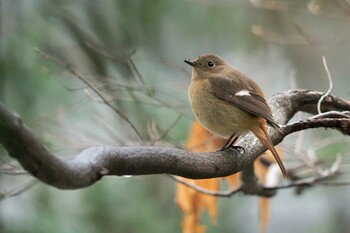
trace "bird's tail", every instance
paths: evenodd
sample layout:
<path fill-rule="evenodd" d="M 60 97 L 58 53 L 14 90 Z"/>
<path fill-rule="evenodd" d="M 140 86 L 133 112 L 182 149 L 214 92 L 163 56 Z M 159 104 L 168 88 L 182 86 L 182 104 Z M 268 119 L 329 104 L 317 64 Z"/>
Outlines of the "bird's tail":
<path fill-rule="evenodd" d="M 263 120 L 262 123 L 258 129 L 259 129 L 258 132 L 253 132 L 260 141 L 266 148 L 270 150 L 274 157 L 281 170 L 282 173 L 285 178 L 288 178 L 287 170 L 285 168 L 282 161 L 279 156 L 271 141 L 271 140 L 268 134 L 265 120 Z"/>
<path fill-rule="evenodd" d="M 282 134 L 283 136 L 284 134 L 281 128 L 278 124 L 277 122 L 271 120 L 270 119 L 267 123 Z"/>

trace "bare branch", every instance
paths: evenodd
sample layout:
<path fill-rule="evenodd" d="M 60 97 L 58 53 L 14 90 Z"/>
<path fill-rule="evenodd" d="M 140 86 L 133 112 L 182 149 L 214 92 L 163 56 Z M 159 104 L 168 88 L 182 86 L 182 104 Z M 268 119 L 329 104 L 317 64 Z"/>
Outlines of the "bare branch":
<path fill-rule="evenodd" d="M 331 118 L 323 118 L 319 119 L 314 119 L 312 120 L 308 119 L 304 121 L 294 122 L 296 123 L 289 124 L 283 127 L 283 132 L 289 134 L 303 130 L 322 127 L 327 128 L 336 128 L 344 134 L 346 135 L 350 135 L 350 119 L 346 118 L 337 119 Z"/>
<path fill-rule="evenodd" d="M 310 186 L 320 184 L 323 182 L 332 178 L 338 173 L 335 172 L 331 172 L 327 173 L 324 173 L 324 174 L 311 177 L 304 178 L 288 183 L 290 184 L 282 185 L 277 187 L 265 188 L 268 189 L 276 190 L 279 189 L 284 189 L 294 187 L 306 186 Z"/>
<path fill-rule="evenodd" d="M 18 169 L 0 168 L 0 174 L 7 175 L 15 176 L 20 175 L 28 175 L 28 172 L 27 172 L 23 170 Z"/>
<path fill-rule="evenodd" d="M 321 114 L 321 104 L 324 98 L 330 94 L 333 88 L 333 84 L 331 74 L 328 68 L 327 63 L 325 56 L 322 56 L 322 59 L 325 70 L 327 74 L 329 84 L 329 88 L 325 94 L 321 96 L 320 100 L 318 101 L 317 108 L 319 114 Z"/>
<path fill-rule="evenodd" d="M 133 77 L 138 85 L 138 90 L 146 96 L 154 100 L 157 103 L 149 103 L 141 101 L 137 98 L 137 103 L 139 103 L 156 106 L 169 108 L 179 113 L 180 114 L 185 115 L 185 113 L 178 108 L 183 107 L 178 103 L 169 103 L 169 100 L 165 100 L 162 98 L 160 98 L 155 94 L 158 93 L 151 88 L 147 87 L 146 83 L 142 75 L 132 58 L 132 56 L 136 51 L 130 54 L 126 55 L 113 54 L 106 49 L 97 46 L 90 43 L 86 45 L 100 55 L 113 60 L 126 64 L 129 68 Z M 128 100 L 118 99 L 117 100 L 126 101 Z"/>
<path fill-rule="evenodd" d="M 170 175 L 168 176 L 177 182 L 182 184 L 197 191 L 207 195 L 222 197 L 228 197 L 233 195 L 237 193 L 242 191 L 242 188 L 235 188 L 230 190 L 224 191 L 217 191 L 209 190 L 197 185 L 186 181 L 182 178 Z"/>
<path fill-rule="evenodd" d="M 248 164 L 242 171 L 241 180 L 242 182 L 241 189 L 243 193 L 252 195 L 256 195 L 266 197 L 271 197 L 275 195 L 276 193 L 275 189 L 271 189 L 263 187 L 263 186 L 258 183 L 258 179 L 255 174 L 254 169 L 254 164 Z"/>
<path fill-rule="evenodd" d="M 274 187 L 265 187 L 259 184 L 254 172 L 254 167 L 252 163 L 243 169 L 241 180 L 242 180 L 242 185 L 239 187 L 224 191 L 214 191 L 206 189 L 202 187 L 186 181 L 181 178 L 169 175 L 169 177 L 173 179 L 177 182 L 187 186 L 201 193 L 212 196 L 225 197 L 229 197 L 238 193 L 261 196 L 266 197 L 271 197 L 275 195 L 277 190 L 289 188 L 294 187 L 318 185 L 330 185 L 334 184 L 325 182 L 337 174 L 339 167 L 341 163 L 341 158 L 339 155 L 336 160 L 333 164 L 329 169 L 324 171 L 320 174 L 316 176 L 305 178 L 303 178 L 291 181 L 287 184 Z M 349 185 L 350 183 L 346 182 L 338 182 L 333 185 Z"/>
<path fill-rule="evenodd" d="M 178 116 L 171 125 L 164 130 L 160 136 L 159 134 L 159 138 L 158 136 L 157 141 L 160 141 L 161 140 L 169 134 L 169 133 L 175 126 L 183 116 L 183 114 L 179 114 Z"/>
<path fill-rule="evenodd" d="M 15 166 L 10 163 L 3 161 L 5 160 L 0 159 L 0 174 L 16 176 L 19 175 L 28 175 L 28 172 Z"/>
<path fill-rule="evenodd" d="M 33 180 L 27 183 L 28 184 L 23 185 L 19 188 L 14 189 L 10 191 L 1 191 L 0 194 L 0 201 L 4 200 L 6 198 L 17 196 L 38 184 L 38 182 L 37 180 Z"/>
<path fill-rule="evenodd" d="M 139 138 L 142 142 L 144 142 L 143 138 L 140 133 L 137 129 L 136 127 L 125 114 L 110 103 L 110 101 L 105 98 L 99 90 L 82 75 L 67 64 L 55 57 L 54 57 L 38 48 L 34 49 L 42 56 L 51 60 L 58 64 L 69 71 L 70 73 L 76 77 L 92 90 L 103 102 L 107 106 L 111 109 L 123 120 L 127 123 Z"/>
<path fill-rule="evenodd" d="M 243 147 L 246 153 L 242 154 L 238 151 L 231 149 L 225 151 L 205 153 L 195 153 L 173 148 L 157 147 L 113 147 L 103 146 L 87 148 L 72 159 L 67 161 L 60 159 L 51 153 L 25 125 L 19 117 L 7 110 L 4 106 L 0 105 L 0 142 L 12 157 L 16 159 L 26 171 L 38 179 L 52 186 L 63 189 L 76 189 L 89 186 L 106 175 L 135 175 L 158 174 L 170 174 L 195 179 L 221 177 L 236 173 L 244 168 L 249 169 L 249 166 L 265 149 L 252 134 L 247 134 L 237 145 Z M 301 111 L 312 113 L 317 113 L 317 104 L 320 98 L 324 93 L 306 90 L 291 90 L 273 96 L 269 101 L 275 120 L 281 124 L 286 124 L 296 112 Z M 282 127 L 283 134 L 272 129 L 270 134 L 273 144 L 279 144 L 284 137 L 291 133 L 310 128 L 327 127 L 338 129 L 346 135 L 350 135 L 350 119 L 333 113 L 325 118 L 312 118 L 303 121 L 292 123 Z M 341 112 L 350 111 L 350 102 L 331 95 L 327 95 L 322 102 L 322 111 L 337 111 Z"/>

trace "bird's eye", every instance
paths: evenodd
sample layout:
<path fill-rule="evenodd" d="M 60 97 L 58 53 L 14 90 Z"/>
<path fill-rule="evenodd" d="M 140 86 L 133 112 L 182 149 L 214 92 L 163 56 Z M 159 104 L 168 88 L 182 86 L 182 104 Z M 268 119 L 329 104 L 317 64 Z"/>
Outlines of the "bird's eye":
<path fill-rule="evenodd" d="M 207 63 L 207 66 L 210 67 L 214 67 L 215 65 L 215 63 L 211 60 L 210 59 Z"/>

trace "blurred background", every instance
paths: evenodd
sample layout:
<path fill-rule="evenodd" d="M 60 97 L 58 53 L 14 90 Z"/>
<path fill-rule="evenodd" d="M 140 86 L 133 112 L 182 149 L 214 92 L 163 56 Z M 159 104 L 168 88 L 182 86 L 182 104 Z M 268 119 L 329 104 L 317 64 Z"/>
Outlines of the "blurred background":
<path fill-rule="evenodd" d="M 349 100 L 350 74 L 350 2 L 346 0 L 313 0 L 309 1 L 273 0 L 179 0 L 175 1 L 157 0 L 96 0 L 28 0 L 24 1 L 0 0 L 0 101 L 10 109 L 18 113 L 45 144 L 59 156 L 68 159 L 86 147 L 94 145 L 128 146 L 139 145 L 163 145 L 184 148 L 193 118 L 187 99 L 187 90 L 190 80 L 190 68 L 183 61 L 207 53 L 216 53 L 255 80 L 269 97 L 276 93 L 293 88 L 299 88 L 326 91 L 330 85 L 321 58 L 326 57 L 333 81 L 333 94 Z M 21 173 L 15 162 L 0 147 L 0 157 L 3 171 L 8 170 L 12 175 L 0 174 L 0 188 L 3 198 L 0 203 L 0 232 L 82 232 L 86 233 L 103 232 L 181 232 L 181 214 L 175 203 L 175 182 L 162 175 L 137 177 L 106 177 L 91 187 L 82 190 L 62 191 L 40 183 L 34 185 L 31 178 Z M 272 199 L 269 232 L 350 232 L 350 192 L 348 186 L 316 186 L 296 195 L 294 189 L 282 190 Z M 348 169 L 350 141 L 336 131 L 319 129 L 288 136 L 282 144 L 286 157 L 287 166 L 298 160 L 294 154 L 314 154 L 332 164 L 336 155 L 343 155 L 343 172 Z M 220 199 L 218 225 L 208 225 L 208 232 L 259 232 L 258 197 L 238 196 Z M 5 197 L 25 188 L 32 187 L 19 195 Z M 104 99 L 100 98 L 88 85 L 94 86 Z M 209 224 L 208 216 L 203 216 L 203 221 Z M 307 116 L 299 115 L 294 119 Z"/>

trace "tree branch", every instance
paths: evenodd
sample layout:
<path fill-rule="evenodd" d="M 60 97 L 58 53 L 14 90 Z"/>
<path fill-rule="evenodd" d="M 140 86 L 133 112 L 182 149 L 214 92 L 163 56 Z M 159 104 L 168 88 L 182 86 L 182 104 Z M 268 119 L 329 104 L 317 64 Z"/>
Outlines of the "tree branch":
<path fill-rule="evenodd" d="M 135 175 L 158 174 L 171 174 L 195 179 L 227 176 L 238 172 L 252 163 L 265 149 L 252 134 L 247 134 L 237 145 L 246 149 L 244 155 L 237 151 L 231 149 L 223 152 L 197 153 L 172 148 L 156 147 L 115 147 L 101 146 L 88 148 L 76 155 L 74 159 L 66 161 L 57 157 L 48 150 L 23 122 L 19 117 L 7 110 L 4 106 L 0 104 L 0 142 L 12 157 L 19 161 L 22 167 L 32 175 L 46 184 L 62 189 L 76 189 L 86 187 L 91 185 L 105 175 Z M 296 112 L 301 111 L 312 113 L 317 113 L 317 102 L 324 93 L 308 90 L 291 90 L 273 96 L 269 102 L 276 121 L 282 124 L 286 124 Z M 309 128 L 327 127 L 336 128 L 346 135 L 350 135 L 350 120 L 346 116 L 336 115 L 327 115 L 328 118 L 311 118 L 305 121 L 290 124 L 282 127 L 284 135 L 272 129 L 270 135 L 274 144 L 278 144 L 290 133 Z M 330 95 L 322 100 L 322 112 L 335 111 L 350 111 L 350 102 Z"/>

